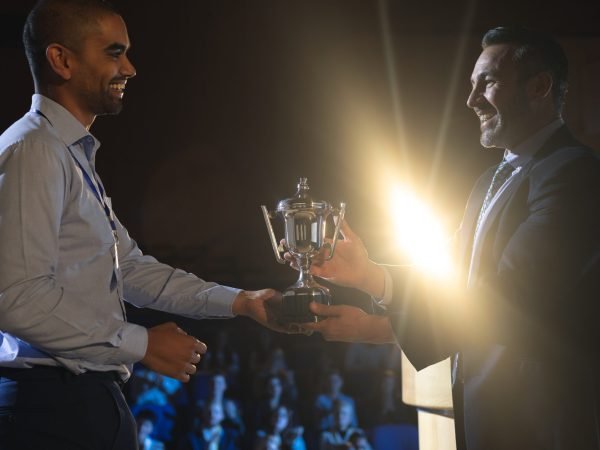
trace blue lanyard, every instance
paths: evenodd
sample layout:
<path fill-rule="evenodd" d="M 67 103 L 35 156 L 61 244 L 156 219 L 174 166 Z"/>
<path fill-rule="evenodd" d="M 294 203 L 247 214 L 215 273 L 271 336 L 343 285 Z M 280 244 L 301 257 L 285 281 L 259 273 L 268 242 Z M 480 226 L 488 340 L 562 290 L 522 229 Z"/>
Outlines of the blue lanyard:
<path fill-rule="evenodd" d="M 118 243 L 118 237 L 116 224 L 113 218 L 112 210 L 105 200 L 105 192 L 100 182 L 96 178 L 97 188 L 91 177 L 73 153 L 70 147 L 67 148 L 70 154 L 79 167 L 86 182 L 103 208 L 112 230 L 115 241 L 115 243 Z M 35 109 L 34 112 L 43 117 L 52 125 L 49 119 L 39 110 Z"/>
<path fill-rule="evenodd" d="M 99 181 L 96 178 L 97 184 L 97 189 L 90 176 L 69 148 L 69 152 L 81 170 L 85 180 L 92 191 L 102 206 L 109 222 L 112 230 L 115 235 L 115 240 L 117 237 L 117 229 L 116 224 L 113 218 L 112 210 L 105 200 L 105 193 L 103 188 Z"/>

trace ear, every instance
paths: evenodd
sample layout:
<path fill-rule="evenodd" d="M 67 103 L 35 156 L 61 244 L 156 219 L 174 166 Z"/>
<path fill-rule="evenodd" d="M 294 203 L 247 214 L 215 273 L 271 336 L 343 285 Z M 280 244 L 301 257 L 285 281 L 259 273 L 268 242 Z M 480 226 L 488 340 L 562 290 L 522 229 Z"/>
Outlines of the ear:
<path fill-rule="evenodd" d="M 548 98 L 551 94 L 553 83 L 553 79 L 549 72 L 543 71 L 531 77 L 527 82 L 527 94 L 530 101 L 537 101 Z"/>
<path fill-rule="evenodd" d="M 46 49 L 46 56 L 50 69 L 57 75 L 65 81 L 70 79 L 72 75 L 72 57 L 73 55 L 71 51 L 65 47 L 59 44 L 50 44 Z"/>

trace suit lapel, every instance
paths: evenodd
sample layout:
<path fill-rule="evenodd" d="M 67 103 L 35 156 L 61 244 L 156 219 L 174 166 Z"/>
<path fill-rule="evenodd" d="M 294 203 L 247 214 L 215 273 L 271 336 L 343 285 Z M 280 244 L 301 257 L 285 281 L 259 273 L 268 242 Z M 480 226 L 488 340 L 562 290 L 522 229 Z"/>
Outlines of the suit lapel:
<path fill-rule="evenodd" d="M 478 216 L 488 187 L 491 182 L 496 167 L 491 167 L 482 175 L 476 183 L 469 197 L 461 225 L 458 234 L 458 245 L 457 252 L 459 267 L 468 269 L 468 265 L 471 258 L 471 254 L 475 229 Z"/>
<path fill-rule="evenodd" d="M 483 245 L 492 226 L 497 220 L 499 215 L 506 205 L 508 201 L 519 188 L 522 185 L 531 163 L 526 164 L 528 165 L 522 167 L 517 173 L 513 175 L 505 189 L 501 191 L 493 204 L 489 208 L 486 216 L 480 227 L 480 230 L 474 238 L 472 256 L 469 269 L 468 282 L 469 287 L 476 277 L 479 267 L 484 246 Z"/>
<path fill-rule="evenodd" d="M 478 235 L 473 237 L 475 230 L 475 223 L 485 195 L 492 178 L 488 176 L 488 184 L 478 183 L 479 193 L 480 199 L 472 205 L 473 210 L 470 214 L 471 226 L 469 230 L 473 244 L 472 247 L 467 246 L 465 249 L 467 251 L 472 248 L 471 258 L 468 273 L 468 287 L 475 281 L 480 264 L 485 241 L 489 232 L 510 199 L 522 184 L 532 169 L 538 161 L 546 157 L 559 148 L 565 147 L 578 144 L 573 137 L 567 128 L 563 126 L 556 131 L 541 147 L 539 151 L 535 154 L 531 161 L 524 165 L 518 173 L 514 175 L 510 182 L 500 194 L 494 203 L 490 208 L 484 221 L 481 225 Z M 479 179 L 484 179 L 489 173 L 489 171 Z M 465 252 L 464 258 L 470 258 L 466 252 Z M 469 259 L 464 260 L 468 263 Z"/>

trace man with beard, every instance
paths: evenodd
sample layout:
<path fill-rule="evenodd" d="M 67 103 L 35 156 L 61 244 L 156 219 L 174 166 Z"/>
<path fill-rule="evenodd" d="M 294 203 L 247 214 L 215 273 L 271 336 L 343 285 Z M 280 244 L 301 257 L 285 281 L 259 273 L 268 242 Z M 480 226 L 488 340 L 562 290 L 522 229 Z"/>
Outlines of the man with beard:
<path fill-rule="evenodd" d="M 482 146 L 504 149 L 504 161 L 481 176 L 472 191 L 456 241 L 458 277 L 449 283 L 430 278 L 410 268 L 384 268 L 370 261 L 361 241 L 346 224 L 332 260 L 313 266 L 313 273 L 338 284 L 358 288 L 377 298 L 386 309 L 386 315 L 369 315 L 354 307 L 312 304 L 311 310 L 324 319 L 317 323 L 301 325 L 307 330 L 319 331 L 327 340 L 396 342 L 418 370 L 451 356 L 456 433 L 458 449 L 479 450 L 553 449 L 584 450 L 600 449 L 598 399 L 600 328 L 597 324 L 600 283 L 600 162 L 597 155 L 574 139 L 562 121 L 561 113 L 567 86 L 567 60 L 561 47 L 550 37 L 517 27 L 500 27 L 486 33 L 471 77 L 472 91 L 466 103 L 480 119 Z"/>
<path fill-rule="evenodd" d="M 136 305 L 185 315 L 192 318 L 246 316 L 273 328 L 269 307 L 277 302 L 278 293 L 270 289 L 250 292 L 206 282 L 189 273 L 174 269 L 142 253 L 115 216 L 94 164 L 99 142 L 88 132 L 97 115 L 116 114 L 121 110 L 126 83 L 137 73 L 126 55 L 130 45 L 124 20 L 111 6 L 100 0 L 40 0 L 30 12 L 22 35 L 35 86 L 31 111 L 0 135 L 0 450 L 95 448 L 127 450 L 137 449 L 135 423 L 119 388 L 130 375 L 132 364 L 139 361 L 152 370 L 187 383 L 207 346 L 170 322 L 147 329 L 126 321 L 124 300 Z"/>

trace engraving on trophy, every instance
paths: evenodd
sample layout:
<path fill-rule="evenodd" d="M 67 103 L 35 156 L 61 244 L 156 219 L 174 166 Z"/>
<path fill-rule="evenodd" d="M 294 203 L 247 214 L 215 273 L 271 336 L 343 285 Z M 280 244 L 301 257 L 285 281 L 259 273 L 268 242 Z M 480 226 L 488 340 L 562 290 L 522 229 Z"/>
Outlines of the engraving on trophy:
<path fill-rule="evenodd" d="M 331 301 L 331 295 L 328 288 L 317 283 L 310 273 L 310 266 L 314 258 L 322 251 L 326 251 L 325 260 L 332 259 L 337 241 L 339 230 L 345 214 L 345 203 L 341 203 L 339 208 L 334 208 L 328 202 L 320 201 L 315 201 L 308 195 L 309 187 L 306 178 L 300 178 L 297 191 L 294 197 L 279 202 L 275 211 L 269 211 L 265 206 L 261 206 L 273 249 L 277 261 L 282 264 L 287 264 L 280 252 L 288 251 L 294 258 L 299 270 L 299 277 L 296 283 L 285 289 L 283 293 L 281 318 L 284 323 L 300 323 L 318 321 L 317 317 L 309 311 L 309 304 L 313 301 L 329 305 Z M 286 248 L 281 249 L 275 236 L 271 222 L 274 217 L 283 218 Z M 335 230 L 330 243 L 326 239 L 327 227 L 329 215 L 335 218 Z"/>

